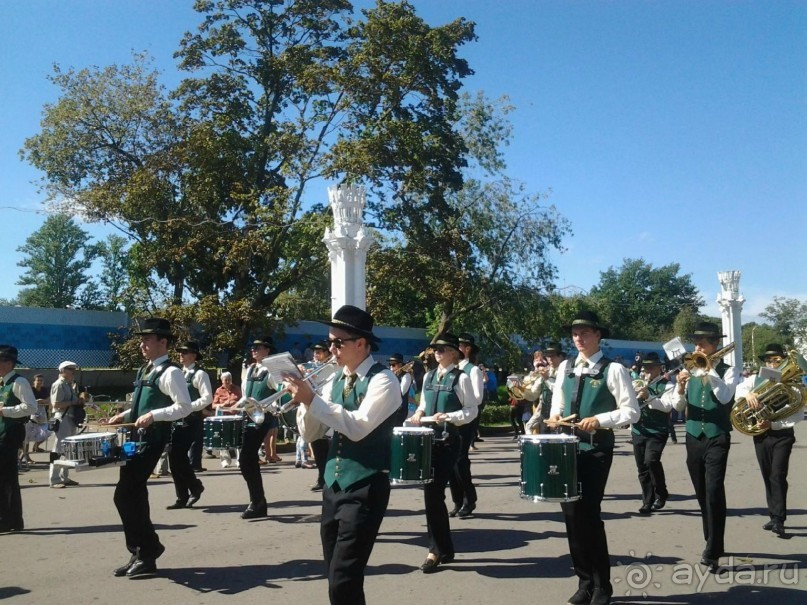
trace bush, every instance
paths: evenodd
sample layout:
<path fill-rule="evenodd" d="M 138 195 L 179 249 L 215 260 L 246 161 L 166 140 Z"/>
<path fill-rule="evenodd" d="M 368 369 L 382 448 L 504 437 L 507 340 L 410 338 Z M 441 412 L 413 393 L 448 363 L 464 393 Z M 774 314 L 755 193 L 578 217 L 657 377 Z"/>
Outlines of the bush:
<path fill-rule="evenodd" d="M 510 406 L 490 403 L 483 408 L 480 424 L 486 426 L 503 425 L 510 425 Z"/>

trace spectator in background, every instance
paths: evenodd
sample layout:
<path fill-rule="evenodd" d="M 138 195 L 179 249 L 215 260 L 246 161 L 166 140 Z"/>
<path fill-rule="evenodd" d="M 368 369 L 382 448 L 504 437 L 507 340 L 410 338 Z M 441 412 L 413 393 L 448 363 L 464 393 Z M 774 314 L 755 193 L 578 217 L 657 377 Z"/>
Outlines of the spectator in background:
<path fill-rule="evenodd" d="M 79 399 L 74 386 L 74 375 L 78 365 L 71 361 L 64 361 L 59 366 L 59 377 L 50 389 L 50 397 L 54 418 L 58 420 L 58 424 L 55 428 L 56 442 L 50 457 L 50 488 L 63 488 L 69 486 L 78 486 L 77 482 L 69 478 L 69 470 L 65 467 L 59 467 L 53 464 L 63 453 L 63 439 L 76 434 L 78 428 L 77 413 L 83 402 Z"/>
<path fill-rule="evenodd" d="M 212 404 L 216 415 L 231 414 L 236 412 L 231 408 L 242 398 L 242 393 L 241 388 L 237 385 L 233 384 L 232 375 L 229 371 L 225 371 L 220 374 L 221 385 L 215 391 Z"/>
<path fill-rule="evenodd" d="M 32 390 L 37 402 L 37 412 L 31 415 L 30 420 L 26 425 L 26 434 L 22 449 L 22 453 L 20 462 L 21 470 L 25 470 L 33 461 L 30 456 L 30 443 L 34 442 L 34 452 L 44 452 L 39 446 L 46 441 L 50 433 L 47 426 L 48 422 L 47 406 L 50 404 L 50 390 L 44 386 L 44 378 L 42 374 L 36 374 L 33 379 Z"/>

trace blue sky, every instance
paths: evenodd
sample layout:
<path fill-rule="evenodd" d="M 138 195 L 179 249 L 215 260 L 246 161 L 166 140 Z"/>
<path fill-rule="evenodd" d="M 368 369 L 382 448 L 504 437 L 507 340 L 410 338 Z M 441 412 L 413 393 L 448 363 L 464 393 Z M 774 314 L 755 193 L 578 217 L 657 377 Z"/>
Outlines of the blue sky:
<path fill-rule="evenodd" d="M 507 151 L 510 173 L 536 192 L 551 191 L 550 199 L 572 223 L 574 234 L 565 240 L 566 252 L 551 255 L 560 272 L 558 287 L 587 291 L 599 281 L 600 272 L 639 256 L 656 266 L 679 262 L 683 273 L 690 274 L 708 304 L 701 310 L 717 316 L 718 271 L 740 269 L 745 321 L 753 319 L 776 295 L 807 300 L 804 233 L 807 216 L 807 1 L 721 1 L 413 0 L 418 12 L 433 26 L 461 16 L 476 22 L 479 40 L 461 49 L 476 73 L 466 81 L 468 91 L 484 90 L 489 97 L 508 95 L 513 105 L 514 141 Z M 57 101 L 56 91 L 46 80 L 53 63 L 78 68 L 129 62 L 133 50 L 153 54 L 169 89 L 180 80 L 172 55 L 183 32 L 194 29 L 199 20 L 189 0 L 3 0 L 0 4 L 0 33 L 5 59 L 0 66 L 0 104 L 3 126 L 0 130 L 0 219 L 5 226 L 0 251 L 7 260 L 0 297 L 11 298 L 18 292 L 17 247 L 42 224 L 42 196 L 32 182 L 40 175 L 17 157 L 25 138 L 36 134 L 43 104 Z M 112 230 L 99 225 L 83 225 L 94 237 L 102 238 Z"/>

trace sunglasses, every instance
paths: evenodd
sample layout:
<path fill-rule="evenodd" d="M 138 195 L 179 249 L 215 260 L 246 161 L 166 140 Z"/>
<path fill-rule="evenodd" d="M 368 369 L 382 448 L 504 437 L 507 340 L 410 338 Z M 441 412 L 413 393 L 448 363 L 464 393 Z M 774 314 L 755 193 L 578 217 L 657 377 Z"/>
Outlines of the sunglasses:
<path fill-rule="evenodd" d="M 440 345 L 433 347 L 434 352 L 442 354 L 443 353 L 446 351 L 447 347 Z"/>
<path fill-rule="evenodd" d="M 327 342 L 330 348 L 332 346 L 340 350 L 346 342 L 355 341 L 363 337 L 351 337 L 349 338 L 341 338 L 327 339 L 326 343 Z"/>

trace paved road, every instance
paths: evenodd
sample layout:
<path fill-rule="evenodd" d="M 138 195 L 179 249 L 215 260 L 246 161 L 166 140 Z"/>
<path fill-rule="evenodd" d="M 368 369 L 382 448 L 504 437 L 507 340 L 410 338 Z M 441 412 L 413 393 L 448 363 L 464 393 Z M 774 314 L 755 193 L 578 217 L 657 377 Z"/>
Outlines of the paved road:
<path fill-rule="evenodd" d="M 206 490 L 196 509 L 164 510 L 175 499 L 171 480 L 154 480 L 150 486 L 152 518 L 168 551 L 159 561 L 160 576 L 148 579 L 113 578 L 110 571 L 128 558 L 112 497 L 118 471 L 113 468 L 75 474 L 81 487 L 49 490 L 43 463 L 22 476 L 26 531 L 1 537 L 3 557 L 0 596 L 12 603 L 143 603 L 146 598 L 161 603 L 326 603 L 327 598 L 318 533 L 319 495 L 308 490 L 316 471 L 292 468 L 293 454 L 286 453 L 282 463 L 263 468 L 270 507 L 269 519 L 246 521 L 239 518 L 247 493 L 238 470 L 217 468 L 218 462 L 207 460 L 209 471 L 203 475 Z M 807 488 L 804 476 L 807 422 L 797 427 L 798 442 L 791 461 L 789 539 L 781 539 L 759 528 L 766 519 L 764 493 L 750 439 L 735 433 L 729 460 L 727 549 L 732 553 L 722 574 L 713 577 L 695 564 L 703 547 L 700 518 L 685 467 L 683 445 L 668 445 L 664 458 L 672 497 L 664 510 L 649 517 L 638 517 L 638 482 L 626 430 L 618 433 L 618 446 L 603 508 L 612 556 L 615 602 L 681 604 L 722 603 L 764 605 L 807 602 Z M 508 436 L 490 436 L 472 453 L 480 500 L 475 517 L 451 522 L 458 560 L 427 577 L 417 570 L 426 553 L 425 517 L 419 488 L 394 488 L 389 507 L 368 571 L 366 590 L 369 603 L 485 603 L 563 603 L 575 589 L 559 506 L 521 500 L 518 491 L 520 465 L 517 447 Z M 45 453 L 34 456 L 44 463 Z"/>

